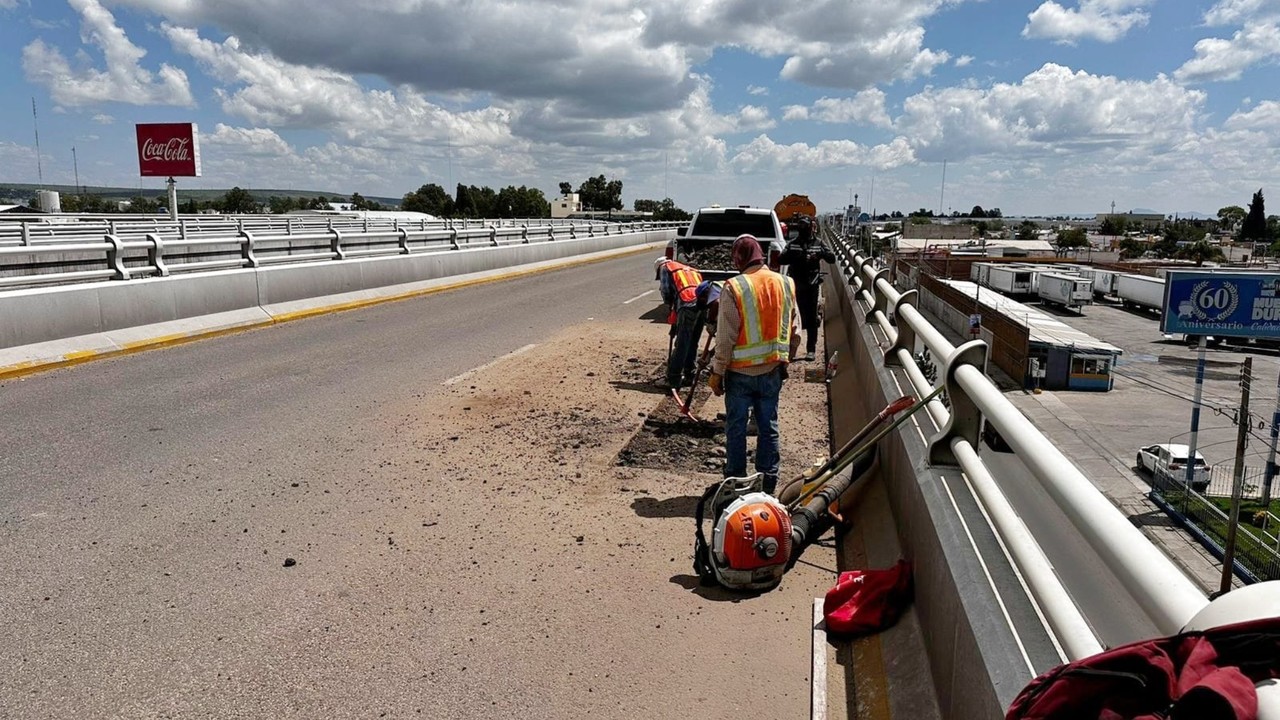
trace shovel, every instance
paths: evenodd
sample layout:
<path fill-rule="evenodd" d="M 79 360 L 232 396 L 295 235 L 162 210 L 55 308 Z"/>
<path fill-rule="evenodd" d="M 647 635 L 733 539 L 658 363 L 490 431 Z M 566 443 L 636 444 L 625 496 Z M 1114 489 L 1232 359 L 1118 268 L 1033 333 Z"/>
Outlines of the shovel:
<path fill-rule="evenodd" d="M 714 340 L 715 335 L 708 335 L 700 360 L 697 364 L 694 377 L 690 385 L 687 398 L 682 401 L 677 388 L 672 388 L 671 392 L 681 415 L 697 423 L 698 419 L 693 415 L 691 407 L 697 385 L 703 372 L 710 363 L 711 357 L 711 346 Z"/>

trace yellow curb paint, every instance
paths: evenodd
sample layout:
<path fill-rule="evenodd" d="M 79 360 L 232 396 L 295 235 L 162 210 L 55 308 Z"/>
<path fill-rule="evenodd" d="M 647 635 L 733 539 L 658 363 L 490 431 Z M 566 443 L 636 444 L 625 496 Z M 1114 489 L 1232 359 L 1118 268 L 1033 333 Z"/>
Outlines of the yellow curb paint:
<path fill-rule="evenodd" d="M 529 276 L 557 270 L 588 265 L 651 251 L 657 243 L 647 243 L 630 249 L 616 251 L 600 257 L 570 259 L 540 268 L 519 270 L 482 278 L 476 278 L 394 295 L 336 304 L 276 315 L 267 320 L 247 323 L 230 328 L 169 335 L 128 343 L 115 350 L 70 352 L 55 360 L 25 361 L 0 368 L 0 381 L 6 380 L 50 370 L 69 367 L 91 361 L 179 345 L 302 319 L 368 307 L 385 303 L 436 294 L 463 288 Z"/>

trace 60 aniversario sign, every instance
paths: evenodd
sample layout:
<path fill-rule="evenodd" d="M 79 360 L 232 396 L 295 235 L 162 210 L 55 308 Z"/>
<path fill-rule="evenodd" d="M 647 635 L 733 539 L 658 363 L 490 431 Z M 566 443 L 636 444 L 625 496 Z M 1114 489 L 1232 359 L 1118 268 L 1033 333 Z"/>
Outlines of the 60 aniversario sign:
<path fill-rule="evenodd" d="M 1166 276 L 1165 304 L 1162 319 L 1162 330 L 1167 333 L 1245 337 L 1280 338 L 1280 275 L 1273 272 L 1229 272 L 1169 271 Z"/>

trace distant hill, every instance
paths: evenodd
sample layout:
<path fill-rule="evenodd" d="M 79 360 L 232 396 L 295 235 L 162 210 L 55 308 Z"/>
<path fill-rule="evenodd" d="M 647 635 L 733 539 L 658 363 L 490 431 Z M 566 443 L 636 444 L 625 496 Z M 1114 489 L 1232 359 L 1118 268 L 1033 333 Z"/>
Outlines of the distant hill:
<path fill-rule="evenodd" d="M 167 189 L 99 186 L 83 186 L 83 194 L 100 197 L 107 200 L 125 200 L 138 196 L 149 198 L 167 198 Z M 38 190 L 53 190 L 65 195 L 74 195 L 78 193 L 74 186 L 48 184 L 8 183 L 0 182 L 0 198 L 32 198 Z M 309 190 L 271 189 L 244 188 L 258 201 L 265 204 L 271 196 L 312 198 L 321 197 L 343 201 L 350 199 L 350 194 Z M 194 199 L 198 201 L 211 201 L 222 197 L 231 189 L 184 189 L 179 183 L 178 192 L 180 200 Z M 369 200 L 384 204 L 399 206 L 402 197 L 364 196 Z"/>

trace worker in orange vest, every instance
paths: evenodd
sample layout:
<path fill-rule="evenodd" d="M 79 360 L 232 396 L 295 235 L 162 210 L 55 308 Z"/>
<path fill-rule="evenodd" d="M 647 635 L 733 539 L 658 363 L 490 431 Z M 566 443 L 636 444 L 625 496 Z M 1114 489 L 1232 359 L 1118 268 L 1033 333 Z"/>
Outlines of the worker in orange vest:
<path fill-rule="evenodd" d="M 767 268 L 760 244 L 753 235 L 743 234 L 735 240 L 731 251 L 734 267 L 742 273 L 725 282 L 721 295 L 715 353 L 709 384 L 715 394 L 725 396 L 726 418 L 726 451 L 725 478 L 746 476 L 746 437 L 749 412 L 755 416 L 758 428 L 755 469 L 764 475 L 764 491 L 774 493 L 779 475 L 778 399 L 788 363 L 798 350 L 800 337 L 794 281 Z"/>
<path fill-rule="evenodd" d="M 681 388 L 691 383 L 694 374 L 697 351 L 697 341 L 702 332 L 706 316 L 705 305 L 700 305 L 697 290 L 702 281 L 702 276 L 698 271 L 680 262 L 661 257 L 654 263 L 660 284 L 660 292 L 669 309 L 668 322 L 671 326 L 670 335 L 673 339 L 664 379 L 659 383 L 671 388 Z"/>

